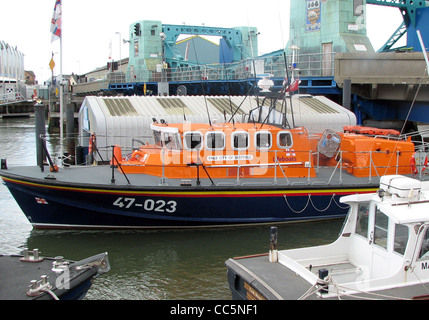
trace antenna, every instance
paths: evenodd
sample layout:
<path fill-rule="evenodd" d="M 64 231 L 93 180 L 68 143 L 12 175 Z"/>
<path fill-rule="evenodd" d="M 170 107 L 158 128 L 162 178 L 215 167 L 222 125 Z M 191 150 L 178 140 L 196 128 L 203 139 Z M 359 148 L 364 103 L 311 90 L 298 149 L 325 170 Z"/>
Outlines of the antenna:
<path fill-rule="evenodd" d="M 186 96 L 187 94 L 187 90 L 186 86 L 182 85 L 180 85 L 177 89 L 177 93 L 175 93 L 179 96 Z M 186 107 L 182 106 L 182 110 L 184 119 L 184 121 L 187 121 L 186 116 L 185 108 Z"/>
<path fill-rule="evenodd" d="M 229 101 L 231 114 L 233 114 L 233 111 L 231 98 L 230 85 L 228 77 L 228 69 L 227 71 L 226 66 L 225 59 L 224 50 L 223 46 L 221 46 L 221 50 L 224 63 L 223 64 L 223 69 L 225 73 L 227 86 L 228 92 Z M 235 124 L 234 118 L 232 117 L 233 124 Z"/>
<path fill-rule="evenodd" d="M 201 72 L 201 78 L 200 76 L 201 81 L 201 85 L 203 93 L 206 109 L 207 114 L 210 127 L 212 127 L 212 124 L 209 111 L 208 109 L 208 105 L 206 96 L 204 86 L 202 74 Z M 194 42 L 194 38 L 191 39 L 193 45 L 196 61 L 200 71 L 201 71 L 201 67 L 199 63 L 197 51 L 196 53 L 196 47 Z"/>
<path fill-rule="evenodd" d="M 291 78 L 290 78 L 288 65 L 286 51 L 285 50 L 283 51 L 285 66 L 287 79 L 290 86 L 291 84 Z M 293 111 L 292 96 L 290 91 L 289 93 L 290 103 L 292 119 L 292 125 L 294 129 L 295 127 L 294 113 Z M 284 118 L 285 120 L 284 125 L 286 125 L 287 117 L 286 119 L 287 113 L 287 105 L 285 108 Z M 286 86 L 285 89 L 285 95 L 284 99 L 286 99 Z"/>

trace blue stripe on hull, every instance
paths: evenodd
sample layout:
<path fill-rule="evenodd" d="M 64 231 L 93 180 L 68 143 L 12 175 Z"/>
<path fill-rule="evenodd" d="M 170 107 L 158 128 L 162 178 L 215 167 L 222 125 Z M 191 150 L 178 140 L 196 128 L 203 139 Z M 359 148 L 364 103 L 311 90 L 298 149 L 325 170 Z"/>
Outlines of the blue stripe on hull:
<path fill-rule="evenodd" d="M 272 194 L 252 196 L 242 192 L 229 194 L 221 193 L 214 196 L 206 192 L 193 196 L 176 194 L 172 195 L 157 195 L 155 191 L 152 195 L 124 195 L 120 193 L 74 191 L 31 186 L 6 182 L 10 191 L 31 223 L 36 226 L 43 227 L 60 227 L 71 228 L 75 227 L 126 228 L 156 228 L 214 226 L 285 222 L 304 220 L 335 218 L 343 216 L 347 213 L 347 208 L 339 204 L 340 195 L 333 196 L 332 194 L 312 195 L 310 202 L 307 194 L 294 195 L 286 198 L 281 194 Z"/>

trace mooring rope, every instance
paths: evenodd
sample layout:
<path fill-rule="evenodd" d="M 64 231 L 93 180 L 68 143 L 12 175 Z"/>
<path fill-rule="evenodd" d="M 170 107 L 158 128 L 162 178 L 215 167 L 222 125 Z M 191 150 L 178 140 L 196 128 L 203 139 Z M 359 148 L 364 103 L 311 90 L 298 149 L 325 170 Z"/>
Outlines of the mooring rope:
<path fill-rule="evenodd" d="M 284 194 L 283 196 L 287 205 L 291 211 L 295 213 L 296 214 L 300 214 L 306 210 L 310 204 L 316 211 L 320 212 L 324 212 L 328 210 L 331 206 L 334 201 L 335 205 L 341 209 L 347 209 L 349 206 L 344 207 L 339 204 L 335 198 L 335 194 L 333 194 L 326 208 L 322 209 L 317 208 L 314 203 L 311 197 L 311 194 L 308 194 L 308 198 L 307 202 L 303 208 L 302 210 L 297 210 L 293 209 L 289 203 L 286 195 Z"/>
<path fill-rule="evenodd" d="M 355 288 L 351 288 L 341 285 L 340 285 L 333 280 L 332 277 L 328 276 L 324 280 L 320 279 L 301 296 L 297 300 L 304 300 L 308 298 L 312 295 L 318 293 L 319 291 L 326 290 L 326 286 L 331 285 L 336 289 L 336 296 L 340 301 L 342 296 L 346 297 L 351 296 L 356 299 L 369 300 L 387 299 L 404 300 L 412 300 L 410 299 L 378 293 L 360 290 Z M 370 297 L 358 296 L 356 294 L 365 294 Z M 348 290 L 351 293 L 347 293 Z"/>

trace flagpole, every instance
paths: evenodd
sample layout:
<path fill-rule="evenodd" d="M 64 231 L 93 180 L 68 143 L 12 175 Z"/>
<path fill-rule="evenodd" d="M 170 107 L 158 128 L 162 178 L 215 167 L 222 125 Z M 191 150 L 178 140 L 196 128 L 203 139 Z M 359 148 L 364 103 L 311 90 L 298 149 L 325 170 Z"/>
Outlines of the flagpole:
<path fill-rule="evenodd" d="M 64 149 L 63 144 L 64 134 L 63 126 L 64 122 L 63 115 L 64 108 L 63 103 L 63 57 L 62 53 L 63 45 L 62 47 L 63 41 L 63 30 L 61 30 L 60 45 L 60 127 L 59 125 L 60 131 L 60 161 L 60 165 L 63 165 L 63 161 Z"/>
<path fill-rule="evenodd" d="M 60 86 L 59 91 L 60 95 L 59 100 L 60 98 L 60 111 L 59 109 L 60 115 L 59 125 L 60 135 L 60 165 L 63 165 L 63 154 L 64 156 L 63 143 L 64 136 L 63 123 L 64 123 L 63 114 L 64 107 L 63 106 L 64 102 L 63 91 L 63 56 L 62 52 L 63 47 L 62 42 L 63 44 L 62 29 L 62 5 L 61 0 L 56 0 L 54 10 L 53 17 L 52 17 L 50 30 L 52 34 L 52 38 L 51 43 L 59 38 L 60 40 L 60 73 L 59 82 Z"/>

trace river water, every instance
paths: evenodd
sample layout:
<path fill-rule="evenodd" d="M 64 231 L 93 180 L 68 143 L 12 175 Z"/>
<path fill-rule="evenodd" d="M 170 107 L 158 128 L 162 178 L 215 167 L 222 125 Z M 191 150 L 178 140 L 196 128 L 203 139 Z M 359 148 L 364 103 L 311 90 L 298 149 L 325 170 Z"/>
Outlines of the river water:
<path fill-rule="evenodd" d="M 85 299 L 93 300 L 229 300 L 231 296 L 228 286 L 224 262 L 231 257 L 269 252 L 270 226 L 195 230 L 155 231 L 76 231 L 34 230 L 5 186 L 0 184 L 0 254 L 20 254 L 23 248 L 39 249 L 43 256 L 63 256 L 67 259 L 78 260 L 103 252 L 108 252 L 111 269 L 108 273 L 96 279 Z M 6 158 L 8 166 L 36 164 L 36 143 L 34 118 L 20 118 L 16 119 L 0 119 L 0 158 Z M 279 226 L 279 248 L 284 249 L 325 244 L 335 241 L 342 226 L 343 220 L 330 220 L 332 221 L 288 224 Z M 58 140 L 51 138 L 47 148 L 51 151 L 58 151 Z"/>

